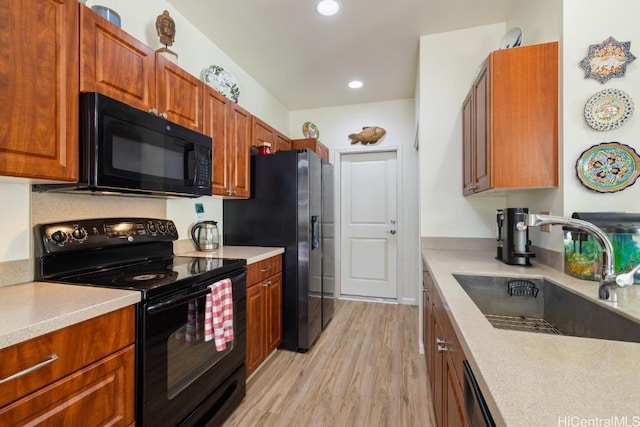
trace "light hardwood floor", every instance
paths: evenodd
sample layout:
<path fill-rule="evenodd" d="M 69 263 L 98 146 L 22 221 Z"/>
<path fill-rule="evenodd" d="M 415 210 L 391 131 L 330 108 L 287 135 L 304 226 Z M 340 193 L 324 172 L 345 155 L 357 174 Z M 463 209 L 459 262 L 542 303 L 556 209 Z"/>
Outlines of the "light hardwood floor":
<path fill-rule="evenodd" d="M 223 427 L 263 426 L 267 427 L 292 426 L 318 427 L 359 426 L 427 427 L 433 425 L 426 382 L 425 356 L 418 353 L 418 307 L 412 306 L 337 300 L 334 317 L 311 350 L 304 354 L 279 350 L 254 376 L 249 383 L 245 399 L 227 421 Z"/>

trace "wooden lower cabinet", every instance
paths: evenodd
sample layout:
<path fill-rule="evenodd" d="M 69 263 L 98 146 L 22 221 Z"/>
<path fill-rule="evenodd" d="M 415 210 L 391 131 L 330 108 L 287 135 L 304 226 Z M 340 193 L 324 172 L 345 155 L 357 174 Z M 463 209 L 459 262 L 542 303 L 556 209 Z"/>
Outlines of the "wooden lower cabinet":
<path fill-rule="evenodd" d="M 247 341 L 246 374 L 248 378 L 270 354 L 275 350 L 282 340 L 282 255 L 273 257 L 247 266 L 248 275 L 247 282 Z"/>
<path fill-rule="evenodd" d="M 423 340 L 428 373 L 428 386 L 433 397 L 433 407 L 437 427 L 461 427 L 466 425 L 463 400 L 463 363 L 465 356 L 445 310 L 441 299 L 428 272 L 424 270 L 423 279 L 424 304 L 423 309 Z"/>
<path fill-rule="evenodd" d="M 0 378 L 4 379 L 47 360 L 52 361 L 32 371 L 0 384 L 0 425 L 36 425 L 129 426 L 135 422 L 134 404 L 135 400 L 135 308 L 131 306 L 62 329 L 4 349 L 0 350 Z"/>

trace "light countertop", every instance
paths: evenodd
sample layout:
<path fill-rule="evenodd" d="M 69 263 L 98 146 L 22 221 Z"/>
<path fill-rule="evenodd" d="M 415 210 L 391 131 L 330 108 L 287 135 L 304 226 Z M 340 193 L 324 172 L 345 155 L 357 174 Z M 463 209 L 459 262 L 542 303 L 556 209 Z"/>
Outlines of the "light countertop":
<path fill-rule="evenodd" d="M 284 249 L 277 247 L 240 246 L 226 246 L 222 245 L 218 250 L 209 252 L 195 251 L 178 254 L 184 256 L 236 259 L 246 259 L 247 264 L 252 264 L 277 255 L 284 253 Z"/>
<path fill-rule="evenodd" d="M 640 285 L 617 290 L 619 302 L 611 303 L 597 299 L 598 283 L 576 279 L 561 272 L 540 264 L 529 267 L 509 266 L 493 259 L 494 252 L 486 251 L 422 249 L 423 259 L 441 294 L 449 316 L 496 423 L 503 426 L 614 425 L 640 425 L 640 344 L 634 343 L 503 330 L 493 328 L 454 278 L 451 273 L 481 274 L 507 276 L 543 277 L 575 293 L 583 295 L 599 304 L 611 307 L 629 318 L 640 320 Z M 621 420 L 627 424 L 612 424 Z"/>
<path fill-rule="evenodd" d="M 31 282 L 0 287 L 0 349 L 28 340 L 65 327 L 136 303 L 140 301 L 140 292 L 134 291 L 43 282 Z M 201 252 L 195 251 L 178 254 L 188 256 L 222 258 L 238 258 L 247 260 L 247 265 L 284 253 L 284 248 L 262 247 L 224 246 L 217 251 L 211 252 Z"/>
<path fill-rule="evenodd" d="M 0 287 L 0 349 L 10 346 L 65 327 L 140 302 L 140 293 L 136 291 L 119 290 L 115 289 L 60 284 L 40 282 L 31 282 L 17 285 Z"/>

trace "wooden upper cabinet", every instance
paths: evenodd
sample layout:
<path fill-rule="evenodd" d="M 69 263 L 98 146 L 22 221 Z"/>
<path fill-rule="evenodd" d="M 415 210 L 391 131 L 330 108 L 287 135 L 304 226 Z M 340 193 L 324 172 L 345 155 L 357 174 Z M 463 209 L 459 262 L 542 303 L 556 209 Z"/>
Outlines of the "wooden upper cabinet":
<path fill-rule="evenodd" d="M 212 138 L 212 155 L 213 159 L 212 174 L 212 194 L 226 196 L 229 187 L 228 182 L 229 180 L 226 166 L 228 161 L 227 144 L 228 146 L 227 133 L 230 107 L 226 104 L 230 103 L 226 97 L 210 87 L 205 86 L 204 93 L 204 133 Z"/>
<path fill-rule="evenodd" d="M 494 51 L 490 54 L 478 75 L 463 105 L 463 174 L 464 180 L 463 195 L 471 194 L 490 189 L 548 188 L 558 187 L 558 42 L 547 43 Z"/>
<path fill-rule="evenodd" d="M 149 111 L 156 107 L 155 88 L 155 52 L 149 47 L 86 7 L 80 6 L 81 29 L 80 34 L 81 72 L 80 77 L 80 90 L 84 92 L 97 92 L 142 110 Z"/>
<path fill-rule="evenodd" d="M 5 29 L 1 35 L 2 51 L 0 58 L 0 89 L 3 99 L 0 105 L 0 175 L 53 180 L 75 181 L 78 177 L 78 14 L 79 6 L 77 0 L 44 1 L 40 0 L 0 0 L 0 21 Z"/>
<path fill-rule="evenodd" d="M 253 131 L 251 144 L 253 147 L 257 147 L 262 146 L 265 142 L 271 144 L 271 150 L 274 151 L 276 143 L 275 137 L 276 133 L 274 129 L 268 124 L 257 117 L 252 115 L 252 129 Z"/>
<path fill-rule="evenodd" d="M 204 84 L 200 80 L 161 55 L 156 55 L 156 88 L 157 112 L 173 122 L 203 133 L 203 101 Z"/>
<path fill-rule="evenodd" d="M 251 128 L 252 122 L 250 113 L 234 102 L 228 102 L 229 110 L 227 133 L 227 160 L 225 165 L 228 173 L 228 187 L 225 195 L 233 197 L 244 198 L 250 197 L 250 164 Z"/>
<path fill-rule="evenodd" d="M 276 148 L 272 147 L 272 152 L 274 152 L 284 150 L 288 150 L 292 149 L 292 146 L 291 139 L 289 138 L 285 135 L 280 132 L 276 131 L 275 136 L 275 147 Z"/>
<path fill-rule="evenodd" d="M 146 45 L 86 7 L 81 7 L 81 16 L 80 49 L 81 59 L 80 90 L 84 92 L 97 92 L 144 111 L 148 111 L 162 116 L 173 122 L 203 133 L 203 100 L 204 84 L 197 78 L 162 56 Z"/>
<path fill-rule="evenodd" d="M 291 140 L 291 147 L 297 149 L 309 149 L 315 152 L 324 160 L 328 162 L 329 160 L 329 149 L 323 144 L 315 138 L 305 138 L 303 139 L 295 139 Z"/>

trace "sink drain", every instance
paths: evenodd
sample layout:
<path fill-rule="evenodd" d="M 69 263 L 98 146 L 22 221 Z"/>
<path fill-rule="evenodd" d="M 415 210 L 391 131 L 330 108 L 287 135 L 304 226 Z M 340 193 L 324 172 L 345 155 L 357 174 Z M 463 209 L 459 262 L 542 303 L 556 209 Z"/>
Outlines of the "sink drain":
<path fill-rule="evenodd" d="M 558 335 L 564 335 L 559 329 L 549 322 L 543 319 L 534 318 L 519 316 L 509 316 L 485 314 L 485 316 L 489 321 L 493 327 L 500 329 L 542 333 Z"/>

